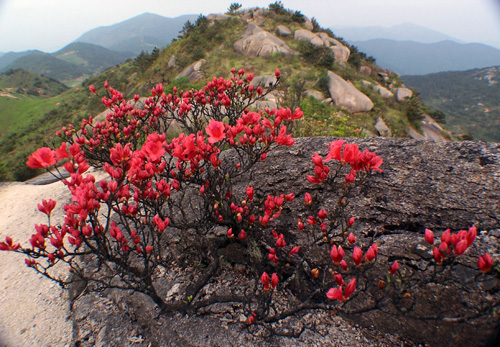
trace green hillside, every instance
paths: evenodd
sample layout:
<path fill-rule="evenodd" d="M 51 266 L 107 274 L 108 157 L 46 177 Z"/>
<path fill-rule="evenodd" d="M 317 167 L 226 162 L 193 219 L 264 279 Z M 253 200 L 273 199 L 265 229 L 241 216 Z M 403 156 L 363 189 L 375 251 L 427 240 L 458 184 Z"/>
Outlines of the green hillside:
<path fill-rule="evenodd" d="M 20 69 L 18 70 L 11 70 L 6 72 L 0 76 L 0 90 L 5 93 L 27 95 L 45 97 L 50 97 L 55 96 L 67 90 L 68 87 L 56 80 L 49 77 L 38 75 L 29 71 Z"/>
<path fill-rule="evenodd" d="M 10 52 L 0 55 L 0 71 L 2 70 L 9 65 L 19 58 L 31 55 L 43 55 L 44 53 L 38 50 L 27 50 L 29 51 L 17 52 Z"/>
<path fill-rule="evenodd" d="M 469 70 L 467 71 L 445 72 L 419 76 L 401 76 L 405 83 L 419 91 L 423 102 L 431 108 L 440 110 L 446 114 L 447 125 L 458 134 L 469 134 L 477 140 L 500 142 L 500 67 L 493 67 L 489 68 Z"/>
<path fill-rule="evenodd" d="M 90 75 L 121 63 L 134 56 L 134 53 L 128 53 L 113 51 L 100 46 L 88 43 L 79 42 L 77 43 L 73 43 L 66 46 L 62 49 L 56 52 L 52 53 L 53 56 L 68 63 L 73 64 L 83 69 L 86 73 Z"/>
<path fill-rule="evenodd" d="M 0 74 L 7 71 L 21 69 L 30 71 L 37 74 L 47 76 L 63 83 L 70 82 L 86 74 L 83 68 L 59 59 L 48 53 L 38 53 L 36 54 L 31 54 L 17 59 L 6 67 L 0 70 Z"/>
<path fill-rule="evenodd" d="M 87 89 L 92 84 L 103 93 L 104 82 L 123 93 L 126 99 L 132 99 L 135 94 L 149 95 L 151 88 L 158 83 L 163 83 L 165 92 L 170 93 L 174 85 L 181 89 L 200 88 L 214 76 L 229 77 L 231 68 L 242 68 L 255 74 L 255 80 L 273 74 L 277 67 L 281 72 L 281 93 L 277 94 L 275 102 L 279 106 L 294 108 L 300 105 L 306 116 L 293 127 L 298 136 L 330 135 L 355 137 L 378 133 L 373 125 L 380 116 L 390 128 L 393 136 L 407 136 L 410 122 L 406 114 L 420 114 L 421 110 L 417 100 L 411 103 L 411 111 L 406 102 L 398 103 L 394 97 L 385 98 L 366 85 L 366 81 L 383 86 L 400 86 L 400 81 L 396 75 L 384 75 L 382 70 L 369 57 L 336 38 L 351 50 L 348 62 L 336 60 L 330 49 L 294 39 L 294 35 L 278 36 L 291 50 L 291 54 L 275 52 L 267 56 L 256 56 L 240 53 L 235 48 L 235 43 L 250 28 L 248 18 L 258 21 L 259 27 L 267 32 L 266 37 L 274 36 L 279 25 L 284 25 L 292 31 L 304 28 L 307 23 L 313 31 L 331 39 L 335 38 L 331 31 L 322 29 L 315 20 L 308 22 L 300 12 L 287 10 L 279 6 L 270 10 L 254 9 L 236 13 L 231 16 L 207 17 L 201 16 L 193 23 L 186 23 L 181 37 L 167 47 L 147 53 L 105 71 L 84 81 L 83 86 L 71 89 L 51 98 L 42 99 L 38 97 L 1 98 L 2 116 L 0 138 L 0 162 L 4 167 L 0 171 L 0 180 L 23 180 L 35 174 L 24 165 L 29 154 L 39 147 L 55 141 L 53 134 L 64 124 L 71 122 L 77 124 L 80 119 L 95 115 L 105 110 L 98 97 L 93 96 Z M 329 70 L 351 83 L 371 100 L 373 107 L 370 111 L 351 113 L 346 107 L 309 97 L 305 93 L 322 93 L 325 99 L 329 97 Z M 200 68 L 196 75 L 180 77 L 182 71 L 196 62 L 200 63 Z M 370 75 L 361 75 L 358 71 L 361 66 L 369 67 L 372 71 Z"/>

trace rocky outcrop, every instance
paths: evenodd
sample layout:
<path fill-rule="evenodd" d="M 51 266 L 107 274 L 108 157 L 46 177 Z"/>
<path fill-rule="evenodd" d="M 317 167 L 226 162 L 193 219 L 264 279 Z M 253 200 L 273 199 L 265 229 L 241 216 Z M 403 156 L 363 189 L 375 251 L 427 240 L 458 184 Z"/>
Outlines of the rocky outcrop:
<path fill-rule="evenodd" d="M 436 142 L 401 139 L 370 138 L 348 140 L 357 143 L 361 149 L 367 148 L 383 158 L 383 174 L 374 175 L 367 185 L 354 192 L 355 198 L 349 200 L 347 215 L 357 217 L 354 232 L 364 233 L 366 244 L 376 242 L 385 259 L 405 259 L 401 262 L 410 268 L 419 266 L 419 259 L 431 257 L 431 247 L 423 240 L 425 227 L 440 233 L 449 227 L 454 231 L 467 228 L 474 224 L 481 230 L 474 247 L 468 250 L 459 261 L 455 280 L 466 281 L 478 273 L 476 265 L 478 256 L 487 251 L 499 262 L 500 250 L 500 144 L 479 142 Z M 459 317 L 473 315 L 478 304 L 463 284 L 453 282 L 448 285 L 429 284 L 411 292 L 412 311 L 405 311 L 409 302 L 386 299 L 379 302 L 380 307 L 364 314 L 351 315 L 350 319 L 368 326 L 372 325 L 388 332 L 397 333 L 418 343 L 433 345 L 484 346 L 487 340 L 495 331 L 497 320 L 490 316 L 467 321 L 447 321 L 439 317 Z M 315 151 L 324 157 L 332 138 L 307 138 L 297 140 L 293 147 L 279 149 L 271 154 L 252 176 L 257 184 L 253 187 L 264 195 L 274 192 L 293 192 L 298 198 L 309 192 L 317 203 L 314 207 L 328 206 L 328 195 L 319 186 L 305 183 L 303 178 L 315 171 L 310 157 Z M 297 215 L 307 216 L 310 212 L 303 204 L 303 199 L 296 199 L 279 221 L 281 230 L 296 230 Z M 374 278 L 384 279 L 387 272 L 385 264 L 381 263 L 373 268 L 370 274 Z M 382 293 L 377 286 L 377 281 L 373 281 L 356 300 L 369 300 L 365 293 Z M 500 293 L 496 292 L 489 300 L 484 292 L 479 294 L 487 302 L 500 301 Z M 437 319 L 418 319 L 418 315 L 432 317 Z M 495 286 L 494 279 L 489 285 Z M 360 306 L 347 305 L 352 308 Z M 432 267 L 426 271 L 432 272 Z"/>
<path fill-rule="evenodd" d="M 402 88 L 395 88 L 395 90 L 396 100 L 399 102 L 403 102 L 410 98 L 413 94 L 412 90 L 409 90 L 411 89 L 400 87 Z"/>
<path fill-rule="evenodd" d="M 169 70 L 175 68 L 176 66 L 176 58 L 174 54 L 169 60 L 167 64 L 167 67 Z"/>
<path fill-rule="evenodd" d="M 370 111 L 374 106 L 370 98 L 358 90 L 355 86 L 341 78 L 341 77 L 330 71 L 328 71 L 329 82 L 328 87 L 330 95 L 336 106 L 344 107 L 351 113 Z"/>
<path fill-rule="evenodd" d="M 182 72 L 177 75 L 176 78 L 186 77 L 188 78 L 190 82 L 194 82 L 205 77 L 204 73 L 201 70 L 202 65 L 207 61 L 205 59 L 201 59 L 185 68 Z"/>
<path fill-rule="evenodd" d="M 374 126 L 380 136 L 385 137 L 391 137 L 392 133 L 390 129 L 381 117 L 378 117 L 376 121 Z"/>
<path fill-rule="evenodd" d="M 303 24 L 306 29 L 310 31 L 313 31 L 314 27 L 310 19 L 304 16 L 304 18 L 305 22 Z"/>
<path fill-rule="evenodd" d="M 278 35 L 286 37 L 286 36 L 290 36 L 292 33 L 290 29 L 282 25 L 279 25 L 276 30 L 276 31 Z"/>
<path fill-rule="evenodd" d="M 253 23 L 249 23 L 248 27 L 243 36 L 244 37 L 234 43 L 234 47 L 237 52 L 252 57 L 268 57 L 275 53 L 280 53 L 286 56 L 295 54 L 295 52 L 283 41 L 274 35 L 260 28 Z"/>
<path fill-rule="evenodd" d="M 424 115 L 424 119 L 422 120 L 421 121 L 421 125 L 422 131 L 424 135 L 424 139 L 428 140 L 439 141 L 447 141 L 447 140 L 443 135 L 444 129 L 433 119 L 427 115 Z"/>
<path fill-rule="evenodd" d="M 306 90 L 304 94 L 305 94 L 306 97 L 311 97 L 311 96 L 320 101 L 326 100 L 325 99 L 325 97 L 323 93 L 319 91 L 315 90 Z"/>
<path fill-rule="evenodd" d="M 386 98 L 386 99 L 394 97 L 394 95 L 391 91 L 386 88 L 379 85 L 379 84 L 368 82 L 370 81 L 363 80 L 362 83 L 363 85 L 371 88 L 379 94 L 382 98 Z"/>
<path fill-rule="evenodd" d="M 379 258 L 370 269 L 369 278 L 384 279 L 387 273 L 386 260 L 401 259 L 401 265 L 411 270 L 421 267 L 418 259 L 430 257 L 431 248 L 422 239 L 425 228 L 441 231 L 448 227 L 457 230 L 475 223 L 481 231 L 476 242 L 478 248 L 469 249 L 455 266 L 457 271 L 448 286 L 426 285 L 423 291 L 413 290 L 406 295 L 395 291 L 382 300 L 379 295 L 387 292 L 379 289 L 376 281 L 359 278 L 354 299 L 342 305 L 348 309 L 358 309 L 357 303 L 377 298 L 377 305 L 364 312 L 348 316 L 350 320 L 365 326 L 374 326 L 385 332 L 390 332 L 421 345 L 484 346 L 496 327 L 497 321 L 493 315 L 463 321 L 441 318 L 473 315 L 476 308 L 474 297 L 453 282 L 459 278 L 472 279 L 477 255 L 487 250 L 498 261 L 500 234 L 499 230 L 500 212 L 500 152 L 500 144 L 479 142 L 441 143 L 403 139 L 370 138 L 366 139 L 349 139 L 363 149 L 367 148 L 383 158 L 383 173 L 374 175 L 367 185 L 357 187 L 346 208 L 346 215 L 357 217 L 351 230 L 361 236 L 359 241 L 365 245 L 376 242 L 380 250 Z M 313 310 L 296 318 L 305 324 L 305 331 L 297 337 L 290 338 L 284 334 L 271 337 L 262 337 L 240 327 L 246 318 L 237 305 L 211 307 L 212 315 L 203 316 L 180 314 L 156 316 L 157 312 L 151 302 L 138 295 L 125 295 L 121 292 L 107 291 L 82 295 L 72 304 L 75 335 L 81 346 L 102 345 L 114 345 L 109 341 L 122 341 L 121 346 L 137 340 L 158 345 L 185 345 L 187 341 L 195 345 L 208 345 L 233 346 L 235 341 L 239 345 L 279 345 L 285 346 L 334 344 L 363 346 L 378 345 L 404 345 L 399 339 L 387 340 L 387 336 L 375 330 L 370 333 L 357 327 L 349 327 L 350 334 L 345 333 L 345 322 L 337 315 Z M 249 184 L 262 196 L 279 193 L 293 193 L 298 197 L 283 209 L 279 221 L 279 228 L 298 243 L 308 239 L 308 234 L 296 232 L 297 216 L 309 215 L 310 211 L 302 202 L 305 191 L 313 195 L 314 209 L 329 205 L 332 192 L 307 182 L 304 178 L 315 170 L 310 158 L 314 151 L 325 157 L 332 138 L 299 138 L 293 147 L 280 147 L 270 152 L 266 161 L 257 164 L 254 172 L 245 175 L 235 182 L 235 192 L 243 192 Z M 173 291 L 175 281 L 180 274 L 176 272 L 165 294 Z M 374 341 L 359 340 L 365 334 L 377 337 Z M 500 294 L 494 291 L 489 297 L 498 302 Z M 412 311 L 406 310 L 409 298 L 414 305 Z M 307 326 L 312 322 L 322 322 L 311 330 Z M 427 309 L 428 314 L 419 320 L 417 316 Z M 232 270 L 220 276 L 231 276 Z"/>
<path fill-rule="evenodd" d="M 330 49 L 334 55 L 336 60 L 342 62 L 347 62 L 350 54 L 350 50 L 346 46 L 342 45 L 339 41 L 334 39 L 330 37 L 325 32 L 319 33 L 314 33 L 309 30 L 304 29 L 300 29 L 295 31 L 294 35 L 294 39 L 300 41 L 307 41 L 314 45 L 319 47 L 324 46 Z"/>
<path fill-rule="evenodd" d="M 217 14 L 209 14 L 207 17 L 207 18 L 209 21 L 224 20 L 231 18 L 232 18 L 231 16 L 220 13 L 215 13 Z"/>
<path fill-rule="evenodd" d="M 276 80 L 276 79 L 275 75 L 262 75 L 260 76 L 255 76 L 250 84 L 256 87 L 260 85 L 264 87 L 264 86 L 268 86 L 270 83 L 274 83 Z"/>
<path fill-rule="evenodd" d="M 381 97 L 387 99 L 394 97 L 394 94 L 388 89 L 379 85 L 375 85 L 374 84 L 373 89 L 378 92 Z"/>
<path fill-rule="evenodd" d="M 360 74 L 364 76 L 370 76 L 372 73 L 372 69 L 368 66 L 360 66 L 359 71 Z"/>

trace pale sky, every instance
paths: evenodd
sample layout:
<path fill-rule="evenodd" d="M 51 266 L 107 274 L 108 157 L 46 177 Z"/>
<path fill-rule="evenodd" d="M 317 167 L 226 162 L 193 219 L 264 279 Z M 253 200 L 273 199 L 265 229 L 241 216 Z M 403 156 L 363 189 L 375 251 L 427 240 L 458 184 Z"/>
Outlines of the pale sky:
<path fill-rule="evenodd" d="M 154 13 L 168 17 L 174 17 L 185 14 L 207 14 L 225 12 L 231 3 L 236 1 L 187 0 L 183 1 L 157 0 L 0 0 L 0 52 L 17 51 L 37 49 L 47 52 L 57 51 L 77 38 L 85 32 L 99 26 L 111 25 L 146 12 Z M 307 0 L 281 0 L 285 7 L 300 11 L 310 18 L 314 16 L 322 27 L 343 26 L 390 26 L 405 23 L 413 23 L 436 30 L 466 42 L 481 42 L 500 48 L 500 0 Z M 239 0 L 244 8 L 253 7 L 266 7 L 275 0 Z"/>

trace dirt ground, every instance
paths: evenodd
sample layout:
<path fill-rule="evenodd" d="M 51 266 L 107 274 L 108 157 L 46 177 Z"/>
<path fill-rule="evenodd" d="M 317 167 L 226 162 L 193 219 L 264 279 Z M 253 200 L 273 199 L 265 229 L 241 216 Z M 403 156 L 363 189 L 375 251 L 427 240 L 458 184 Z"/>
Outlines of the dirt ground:
<path fill-rule="evenodd" d="M 67 292 L 63 291 L 56 283 L 40 275 L 25 265 L 23 255 L 10 252 L 0 252 L 0 346 L 70 346 L 72 339 L 72 323 Z M 37 204 L 41 202 L 41 197 L 58 201 L 52 217 L 54 221 L 61 220 L 63 214 L 62 205 L 70 199 L 69 191 L 60 181 L 46 185 L 34 185 L 22 183 L 1 183 L 0 188 L 0 240 L 4 240 L 6 235 L 12 237 L 15 242 L 19 242 L 25 246 L 29 245 L 28 239 L 34 231 L 34 224 L 47 223 L 47 217 L 37 210 Z"/>

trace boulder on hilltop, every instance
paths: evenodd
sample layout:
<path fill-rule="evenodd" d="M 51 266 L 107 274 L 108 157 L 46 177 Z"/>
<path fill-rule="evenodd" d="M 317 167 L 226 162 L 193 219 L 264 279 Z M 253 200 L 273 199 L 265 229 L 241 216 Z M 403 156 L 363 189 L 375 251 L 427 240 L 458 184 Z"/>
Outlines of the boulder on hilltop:
<path fill-rule="evenodd" d="M 374 106 L 374 105 L 370 98 L 361 92 L 353 85 L 350 82 L 346 81 L 339 76 L 328 70 L 329 83 L 328 81 L 328 89 L 331 97 L 335 105 L 346 108 L 350 113 L 363 112 L 369 112 Z"/>
<path fill-rule="evenodd" d="M 315 33 L 309 30 L 304 29 L 300 29 L 295 31 L 294 35 L 294 39 L 300 41 L 305 41 L 309 42 L 314 45 L 320 47 L 324 46 L 330 49 L 334 55 L 336 60 L 345 63 L 348 59 L 350 54 L 350 50 L 345 46 L 341 44 L 338 40 L 332 38 L 327 34 L 323 32 L 319 33 Z"/>
<path fill-rule="evenodd" d="M 296 54 L 286 43 L 273 34 L 262 29 L 253 23 L 250 22 L 242 38 L 234 43 L 234 47 L 237 52 L 252 57 L 268 57 L 275 53 L 280 53 L 286 56 Z"/>

